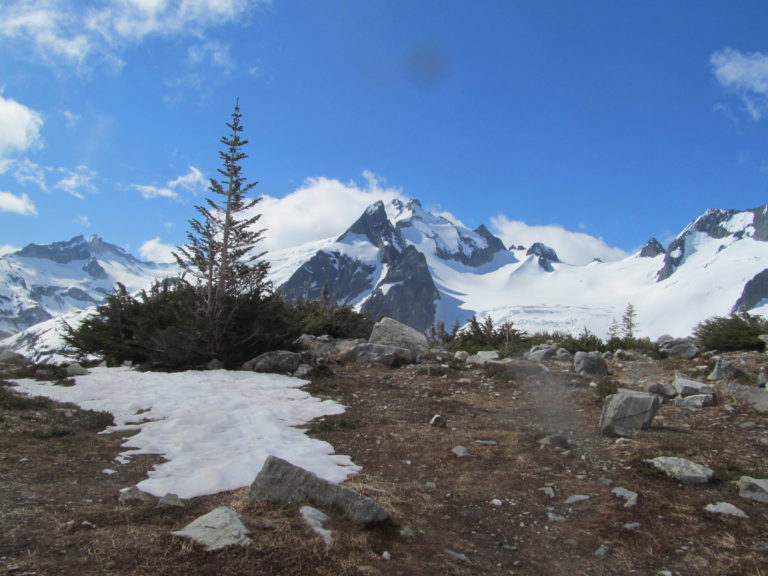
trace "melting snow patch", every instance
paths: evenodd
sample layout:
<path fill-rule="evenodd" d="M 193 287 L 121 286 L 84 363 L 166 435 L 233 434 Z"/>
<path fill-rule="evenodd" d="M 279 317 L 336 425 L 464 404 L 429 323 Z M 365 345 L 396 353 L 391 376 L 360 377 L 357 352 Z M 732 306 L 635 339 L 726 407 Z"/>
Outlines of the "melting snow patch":
<path fill-rule="evenodd" d="M 140 415 L 149 420 L 131 427 L 139 431 L 122 445 L 128 449 L 115 459 L 124 464 L 135 454 L 161 454 L 167 461 L 156 466 L 138 486 L 142 490 L 159 497 L 171 491 L 185 499 L 240 488 L 250 484 L 269 455 L 275 455 L 333 482 L 340 482 L 360 469 L 348 456 L 334 455 L 330 444 L 309 437 L 296 427 L 322 416 L 343 413 L 341 404 L 316 398 L 299 388 L 307 382 L 282 375 L 227 371 L 192 371 L 180 373 L 139 373 L 126 368 L 96 368 L 91 374 L 77 378 L 77 385 L 70 387 L 60 387 L 29 380 L 18 380 L 19 390 L 32 395 L 49 397 L 62 402 L 72 402 L 85 409 L 107 411 L 113 413 L 116 425 L 113 430 L 125 430 L 127 423 L 136 421 L 137 411 L 149 409 Z"/>

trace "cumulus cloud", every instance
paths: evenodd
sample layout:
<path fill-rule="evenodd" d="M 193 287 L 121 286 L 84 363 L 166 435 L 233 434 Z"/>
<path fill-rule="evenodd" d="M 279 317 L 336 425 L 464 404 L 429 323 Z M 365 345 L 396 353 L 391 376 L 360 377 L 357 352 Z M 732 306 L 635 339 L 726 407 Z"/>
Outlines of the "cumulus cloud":
<path fill-rule="evenodd" d="M 64 169 L 59 170 L 66 175 L 56 183 L 55 187 L 62 190 L 79 199 L 83 199 L 85 193 L 91 193 L 97 191 L 93 181 L 96 177 L 97 173 L 86 166 L 81 165 L 76 167 L 75 171 Z"/>
<path fill-rule="evenodd" d="M 145 242 L 140 246 L 139 251 L 140 256 L 146 260 L 159 263 L 172 263 L 176 261 L 172 254 L 172 251 L 176 250 L 175 246 L 162 243 L 159 237 L 155 237 Z"/>
<path fill-rule="evenodd" d="M 17 195 L 7 192 L 0 191 L 0 212 L 9 212 L 24 215 L 37 215 L 37 210 L 31 199 L 25 194 Z"/>
<path fill-rule="evenodd" d="M 40 145 L 41 141 L 40 132 L 44 122 L 42 117 L 39 113 L 24 105 L 10 98 L 4 98 L 0 91 L 0 158 L 15 152 L 22 152 Z"/>
<path fill-rule="evenodd" d="M 344 183 L 338 180 L 322 177 L 308 178 L 300 188 L 281 198 L 265 195 L 254 209 L 263 215 L 257 224 L 268 230 L 259 248 L 270 251 L 299 245 L 314 240 L 340 235 L 359 217 L 367 206 L 378 200 L 390 201 L 395 198 L 405 200 L 399 188 L 388 187 L 372 173 L 367 171 L 363 173 L 365 181 L 364 187 L 354 182 Z"/>
<path fill-rule="evenodd" d="M 759 52 L 749 53 L 743 53 L 731 48 L 727 47 L 712 54 L 710 60 L 715 76 L 721 85 L 737 94 L 741 99 L 747 112 L 754 121 L 760 120 L 768 116 L 768 55 Z"/>
<path fill-rule="evenodd" d="M 189 166 L 187 173 L 167 182 L 165 186 L 143 185 L 135 184 L 130 187 L 138 191 L 144 199 L 165 198 L 177 198 L 178 194 L 177 190 L 181 188 L 189 191 L 196 195 L 206 189 L 207 182 L 201 171 L 193 166 Z"/>
<path fill-rule="evenodd" d="M 523 222 L 509 220 L 503 215 L 498 215 L 490 219 L 494 233 L 500 237 L 506 245 L 522 245 L 527 247 L 536 242 L 540 242 L 554 249 L 563 262 L 576 265 L 586 264 L 596 258 L 606 261 L 614 261 L 625 257 L 629 255 L 621 249 L 609 246 L 604 240 L 581 232 L 572 232 L 556 225 L 532 226 Z"/>
<path fill-rule="evenodd" d="M 269 4 L 269 0 L 94 0 L 78 3 L 78 9 L 73 9 L 71 0 L 4 0 L 0 9 L 0 40 L 4 38 L 18 47 L 28 45 L 36 55 L 46 61 L 82 66 L 95 57 L 119 66 L 123 64 L 119 54 L 128 45 L 138 43 L 149 37 L 163 37 L 187 35 L 200 38 L 207 29 L 228 23 L 246 21 L 248 13 L 259 5 Z"/>

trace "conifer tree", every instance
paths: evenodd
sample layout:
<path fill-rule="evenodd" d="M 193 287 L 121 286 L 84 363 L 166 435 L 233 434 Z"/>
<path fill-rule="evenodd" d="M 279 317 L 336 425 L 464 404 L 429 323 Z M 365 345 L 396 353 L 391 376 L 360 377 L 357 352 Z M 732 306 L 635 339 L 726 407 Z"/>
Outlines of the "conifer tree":
<path fill-rule="evenodd" d="M 211 178 L 209 187 L 212 197 L 205 198 L 205 205 L 195 207 L 200 217 L 189 221 L 191 229 L 187 235 L 188 243 L 173 254 L 185 274 L 192 277 L 200 288 L 205 302 L 205 314 L 211 324 L 214 335 L 224 330 L 235 308 L 230 303 L 244 296 L 259 296 L 268 289 L 267 275 L 269 264 L 262 259 L 266 252 L 257 252 L 257 245 L 263 238 L 264 230 L 257 229 L 256 224 L 262 215 L 254 213 L 254 208 L 262 198 L 248 198 L 247 194 L 258 182 L 249 182 L 242 172 L 241 162 L 248 157 L 243 150 L 248 141 L 241 138 L 242 127 L 239 101 L 236 101 L 231 121 L 226 123 L 230 133 L 220 139 L 224 149 L 219 152 L 223 165 L 218 169 L 221 179 Z"/>

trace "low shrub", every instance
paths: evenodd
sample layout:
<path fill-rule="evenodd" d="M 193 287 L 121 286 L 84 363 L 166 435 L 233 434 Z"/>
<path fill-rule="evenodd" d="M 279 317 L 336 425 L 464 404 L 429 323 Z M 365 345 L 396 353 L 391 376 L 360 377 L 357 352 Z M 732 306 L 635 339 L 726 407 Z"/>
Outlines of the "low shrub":
<path fill-rule="evenodd" d="M 728 316 L 714 316 L 698 324 L 695 328 L 693 334 L 699 346 L 706 350 L 730 351 L 741 350 L 762 350 L 766 344 L 757 337 L 762 334 L 768 334 L 768 320 L 759 316 L 754 316 L 747 313 L 739 313 Z"/>

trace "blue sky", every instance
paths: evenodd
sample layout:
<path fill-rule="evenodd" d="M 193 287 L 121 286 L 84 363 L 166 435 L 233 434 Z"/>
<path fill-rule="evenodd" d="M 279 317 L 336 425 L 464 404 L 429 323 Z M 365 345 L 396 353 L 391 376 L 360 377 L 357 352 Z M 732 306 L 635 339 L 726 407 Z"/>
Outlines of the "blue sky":
<path fill-rule="evenodd" d="M 451 213 L 472 228 L 484 223 L 509 243 L 548 242 L 575 261 L 615 257 L 639 247 L 652 235 L 665 242 L 707 208 L 749 208 L 768 202 L 768 5 L 765 1 L 637 1 L 271 0 L 4 0 L 0 6 L 0 245 L 18 247 L 94 234 L 148 257 L 161 257 L 168 247 L 184 242 L 187 223 L 219 164 L 220 139 L 238 97 L 249 144 L 243 172 L 259 185 L 269 250 L 342 232 L 371 200 L 396 196 L 416 197 L 429 209 Z"/>

